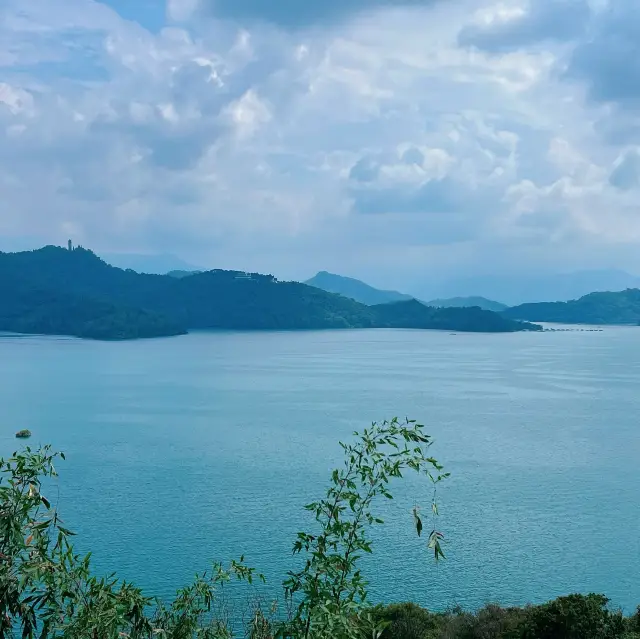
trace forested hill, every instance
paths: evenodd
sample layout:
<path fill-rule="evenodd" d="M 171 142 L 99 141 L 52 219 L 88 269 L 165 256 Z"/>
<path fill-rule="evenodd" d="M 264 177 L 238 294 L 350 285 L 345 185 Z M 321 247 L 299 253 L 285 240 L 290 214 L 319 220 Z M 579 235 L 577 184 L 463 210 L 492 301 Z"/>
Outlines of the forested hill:
<path fill-rule="evenodd" d="M 78 248 L 72 251 L 50 246 L 36 251 L 0 254 L 0 282 L 3 304 L 0 314 L 0 330 L 39 333 L 65 334 L 92 337 L 119 338 L 173 335 L 191 329 L 300 329 L 396 327 L 437 328 L 452 330 L 499 331 L 534 330 L 538 328 L 492 314 L 478 314 L 479 309 L 430 309 L 416 302 L 417 306 L 391 305 L 387 308 L 369 307 L 347 298 L 296 282 L 278 282 L 273 276 L 216 270 L 179 278 L 162 275 L 146 275 L 109 266 L 90 251 Z"/>
<path fill-rule="evenodd" d="M 507 309 L 503 312 L 503 316 L 514 319 L 555 323 L 584 324 L 631 324 L 636 325 L 640 323 L 640 289 L 629 289 L 619 292 L 595 292 L 574 300 L 566 302 L 555 302 L 529 303 Z"/>
<path fill-rule="evenodd" d="M 391 328 L 424 328 L 450 330 L 465 332 L 504 332 L 514 330 L 510 320 L 496 313 L 476 307 L 447 307 L 439 308 L 428 306 L 415 300 L 405 302 L 388 303 L 371 307 L 375 312 L 378 325 Z M 539 326 L 530 324 L 525 326 L 530 330 L 542 330 Z"/>
<path fill-rule="evenodd" d="M 180 324 L 159 314 L 132 307 L 114 304 L 91 297 L 71 294 L 51 288 L 39 286 L 22 277 L 7 276 L 0 267 L 0 331 L 31 334 L 67 335 L 86 338 L 118 340 L 179 335 L 187 332 Z"/>

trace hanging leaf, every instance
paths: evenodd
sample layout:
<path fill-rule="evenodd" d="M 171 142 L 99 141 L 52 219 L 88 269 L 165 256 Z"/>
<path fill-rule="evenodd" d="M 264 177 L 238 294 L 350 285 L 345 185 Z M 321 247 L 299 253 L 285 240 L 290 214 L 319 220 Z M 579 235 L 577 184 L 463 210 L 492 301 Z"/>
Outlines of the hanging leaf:
<path fill-rule="evenodd" d="M 423 524 L 417 507 L 414 507 L 413 512 L 414 520 L 418 536 L 421 536 L 421 533 L 423 529 Z"/>

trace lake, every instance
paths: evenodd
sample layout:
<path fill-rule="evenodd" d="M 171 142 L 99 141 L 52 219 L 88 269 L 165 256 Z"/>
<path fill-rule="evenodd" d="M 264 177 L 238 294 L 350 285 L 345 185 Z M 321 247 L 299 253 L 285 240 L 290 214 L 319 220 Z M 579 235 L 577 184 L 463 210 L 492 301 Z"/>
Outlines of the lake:
<path fill-rule="evenodd" d="M 412 478 L 396 486 L 396 499 L 381 506 L 386 522 L 375 534 L 374 559 L 364 566 L 373 600 L 414 601 L 435 610 L 458 604 L 475 609 L 489 600 L 507 604 L 537 603 L 568 592 L 602 592 L 629 614 L 640 601 L 640 329 L 620 327 L 597 332 L 459 334 L 431 331 L 391 330 L 303 332 L 197 333 L 177 338 L 118 343 L 106 343 L 47 337 L 0 336 L 0 453 L 7 454 L 20 445 L 13 434 L 23 427 L 34 431 L 30 444 L 50 443 L 67 454 L 53 498 L 82 550 L 92 549 L 98 570 L 113 570 L 164 597 L 212 562 L 246 555 L 247 562 L 264 572 L 274 590 L 292 564 L 291 547 L 295 533 L 310 523 L 302 505 L 321 495 L 332 468 L 341 461 L 339 442 L 372 421 L 394 416 L 419 419 L 436 439 L 432 452 L 453 475 L 439 490 L 440 527 L 446 538 L 446 561 L 437 565 L 414 530 L 410 509 L 416 500 L 428 507 L 430 488 Z"/>

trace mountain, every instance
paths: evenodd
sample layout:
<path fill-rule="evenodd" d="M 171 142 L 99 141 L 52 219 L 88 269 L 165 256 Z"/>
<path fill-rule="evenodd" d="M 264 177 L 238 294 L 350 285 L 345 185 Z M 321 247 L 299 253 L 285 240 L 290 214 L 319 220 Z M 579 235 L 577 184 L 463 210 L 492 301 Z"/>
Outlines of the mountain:
<path fill-rule="evenodd" d="M 615 269 L 577 271 L 569 273 L 507 273 L 446 280 L 437 284 L 431 281 L 427 284 L 412 283 L 412 289 L 421 299 L 442 298 L 473 295 L 501 301 L 510 306 L 543 301 L 563 301 L 576 299 L 595 291 L 620 291 L 629 288 L 640 288 L 640 277 Z"/>
<path fill-rule="evenodd" d="M 428 306 L 439 307 L 457 308 L 464 307 L 478 307 L 484 310 L 487 310 L 495 312 L 501 312 L 508 308 L 507 305 L 479 296 L 471 296 L 467 297 L 456 297 L 445 299 L 438 299 L 432 300 L 426 303 Z"/>
<path fill-rule="evenodd" d="M 390 291 L 377 289 L 359 280 L 330 273 L 325 271 L 321 271 L 304 283 L 331 293 L 335 293 L 354 300 L 366 305 L 374 305 L 400 301 L 407 301 L 413 299 L 412 296 L 395 291 Z"/>
<path fill-rule="evenodd" d="M 507 309 L 502 314 L 506 318 L 545 322 L 579 324 L 632 324 L 637 325 L 640 321 L 640 289 L 628 289 L 620 292 L 594 292 L 575 300 L 564 302 L 546 302 L 525 304 Z"/>
<path fill-rule="evenodd" d="M 105 254 L 100 257 L 109 264 L 125 270 L 130 269 L 139 273 L 154 274 L 166 274 L 172 271 L 192 272 L 197 271 L 203 271 L 198 267 L 193 265 L 171 254 Z"/>
<path fill-rule="evenodd" d="M 440 328 L 450 330 L 501 331 L 536 330 L 540 328 L 477 309 L 433 309 L 414 301 L 370 307 L 342 296 L 296 282 L 280 282 L 270 275 L 214 270 L 182 278 L 125 271 L 107 264 L 90 251 L 80 248 L 70 251 L 56 247 L 46 247 L 37 251 L 9 254 L 0 252 L 0 278 L 3 306 L 0 315 L 0 330 L 73 335 L 114 339 L 178 334 L 189 329 L 229 329 L 234 330 L 404 327 L 409 328 Z"/>

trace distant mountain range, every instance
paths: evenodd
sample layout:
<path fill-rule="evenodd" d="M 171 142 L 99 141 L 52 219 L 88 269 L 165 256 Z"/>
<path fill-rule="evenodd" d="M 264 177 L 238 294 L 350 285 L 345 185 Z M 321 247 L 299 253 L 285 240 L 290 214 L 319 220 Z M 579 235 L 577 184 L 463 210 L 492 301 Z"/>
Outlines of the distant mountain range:
<path fill-rule="evenodd" d="M 372 305 L 383 304 L 391 302 L 406 301 L 414 299 L 412 296 L 395 291 L 377 289 L 359 280 L 334 274 L 325 271 L 321 271 L 312 278 L 303 283 L 326 291 L 344 296 L 366 305 Z"/>
<path fill-rule="evenodd" d="M 620 291 L 630 288 L 640 288 L 640 278 L 624 271 L 612 269 L 578 271 L 570 273 L 541 273 L 537 274 L 509 273 L 446 280 L 439 283 L 430 281 L 428 277 L 412 283 L 412 290 L 423 299 L 473 295 L 498 300 L 509 306 L 519 305 L 524 303 L 565 301 L 577 299 L 594 291 Z"/>
<path fill-rule="evenodd" d="M 638 325 L 640 321 L 640 289 L 628 289 L 620 292 L 594 292 L 575 300 L 564 302 L 549 302 L 525 304 L 510 308 L 503 312 L 503 316 L 515 319 L 554 323 L 587 324 L 621 324 Z"/>
<path fill-rule="evenodd" d="M 618 292 L 600 292 L 590 293 L 575 300 L 566 302 L 545 302 L 527 303 L 512 307 L 481 296 L 470 296 L 436 299 L 420 303 L 426 306 L 445 309 L 462 308 L 468 311 L 474 307 L 500 314 L 508 319 L 537 322 L 580 324 L 629 324 L 636 325 L 640 323 L 640 291 L 635 287 Z M 414 299 L 402 293 L 377 289 L 358 280 L 322 271 L 313 278 L 307 281 L 307 284 L 348 297 L 365 304 L 392 304 L 398 300 Z M 567 278 L 565 284 L 573 281 L 573 286 L 580 281 L 586 282 L 590 279 L 613 281 L 635 281 L 634 276 L 616 271 L 593 271 L 589 277 L 586 273 Z"/>
<path fill-rule="evenodd" d="M 368 306 L 348 298 L 297 282 L 280 282 L 270 275 L 214 270 L 183 277 L 143 274 L 110 266 L 90 251 L 79 248 L 72 251 L 50 246 L 35 251 L 16 253 L 0 253 L 0 330 L 17 332 L 73 335 L 106 339 L 121 339 L 181 334 L 189 329 L 278 330 L 340 328 L 433 328 L 460 331 L 508 332 L 523 330 L 541 330 L 538 326 L 512 320 L 495 313 L 478 309 L 430 308 L 414 300 Z"/>
<path fill-rule="evenodd" d="M 323 290 L 345 296 L 367 305 L 372 305 L 416 299 L 410 295 L 391 290 L 383 290 L 375 288 L 357 279 L 321 271 L 315 276 L 304 283 L 319 288 Z M 422 303 L 428 306 L 446 308 L 478 307 L 482 309 L 497 312 L 504 310 L 508 306 L 482 297 L 473 296 L 471 297 L 458 297 L 447 299 L 438 299 Z"/>

